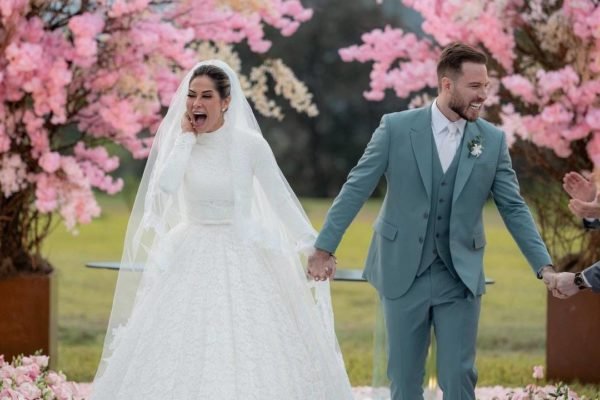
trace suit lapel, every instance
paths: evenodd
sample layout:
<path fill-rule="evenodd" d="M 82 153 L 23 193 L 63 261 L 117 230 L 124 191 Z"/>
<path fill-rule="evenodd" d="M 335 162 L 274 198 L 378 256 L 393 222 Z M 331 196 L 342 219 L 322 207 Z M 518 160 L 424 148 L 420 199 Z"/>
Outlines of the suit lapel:
<path fill-rule="evenodd" d="M 461 148 L 457 151 L 461 151 L 453 194 L 453 204 L 461 193 L 473 169 L 476 159 L 474 156 L 470 156 L 469 152 L 468 145 L 477 135 L 481 135 L 479 130 L 476 124 L 468 121 L 465 128 L 465 136 L 462 142 Z"/>
<path fill-rule="evenodd" d="M 431 125 L 431 107 L 427 107 L 422 110 L 411 128 L 410 135 L 413 152 L 423 184 L 429 200 L 431 197 L 432 171 L 432 146 L 433 137 Z"/>

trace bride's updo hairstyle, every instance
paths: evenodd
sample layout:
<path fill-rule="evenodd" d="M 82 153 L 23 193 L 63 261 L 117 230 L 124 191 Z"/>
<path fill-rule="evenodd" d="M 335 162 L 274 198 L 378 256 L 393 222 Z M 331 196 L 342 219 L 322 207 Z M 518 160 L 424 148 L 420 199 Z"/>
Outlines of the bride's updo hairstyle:
<path fill-rule="evenodd" d="M 210 78 L 213 82 L 221 98 L 224 99 L 230 96 L 230 89 L 231 89 L 229 77 L 227 75 L 223 70 L 215 66 L 211 65 L 202 65 L 193 71 L 193 73 L 190 79 L 189 84 L 197 77 L 202 76 L 206 76 Z"/>

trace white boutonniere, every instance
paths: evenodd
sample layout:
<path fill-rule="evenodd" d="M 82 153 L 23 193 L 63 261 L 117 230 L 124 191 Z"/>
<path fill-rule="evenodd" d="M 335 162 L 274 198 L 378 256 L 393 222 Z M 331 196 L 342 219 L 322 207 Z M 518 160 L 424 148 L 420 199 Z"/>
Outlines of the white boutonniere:
<path fill-rule="evenodd" d="M 470 156 L 477 158 L 483 153 L 484 148 L 482 143 L 482 139 L 480 135 L 477 135 L 475 138 L 468 142 L 469 157 Z"/>

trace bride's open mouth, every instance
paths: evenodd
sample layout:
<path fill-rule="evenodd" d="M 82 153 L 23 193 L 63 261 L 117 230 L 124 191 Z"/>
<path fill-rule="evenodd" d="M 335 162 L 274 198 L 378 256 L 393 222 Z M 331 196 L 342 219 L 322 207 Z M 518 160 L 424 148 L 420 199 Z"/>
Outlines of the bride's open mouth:
<path fill-rule="evenodd" d="M 200 126 L 204 124 L 206 122 L 207 118 L 207 114 L 205 112 L 199 111 L 197 111 L 193 113 L 193 117 L 195 125 Z"/>

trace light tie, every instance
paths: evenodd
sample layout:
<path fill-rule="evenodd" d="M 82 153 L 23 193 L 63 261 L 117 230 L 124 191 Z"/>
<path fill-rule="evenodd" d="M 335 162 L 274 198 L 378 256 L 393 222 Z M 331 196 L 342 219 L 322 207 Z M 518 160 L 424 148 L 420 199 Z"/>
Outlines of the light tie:
<path fill-rule="evenodd" d="M 441 150 L 441 155 L 440 159 L 442 166 L 443 172 L 445 173 L 449 167 L 453 160 L 460 142 L 461 138 L 461 132 L 459 127 L 456 124 L 452 123 L 447 126 L 448 130 L 446 144 Z"/>

